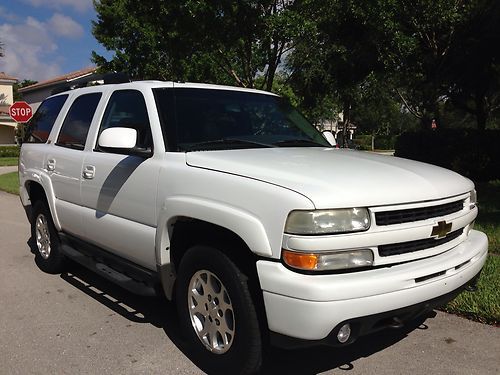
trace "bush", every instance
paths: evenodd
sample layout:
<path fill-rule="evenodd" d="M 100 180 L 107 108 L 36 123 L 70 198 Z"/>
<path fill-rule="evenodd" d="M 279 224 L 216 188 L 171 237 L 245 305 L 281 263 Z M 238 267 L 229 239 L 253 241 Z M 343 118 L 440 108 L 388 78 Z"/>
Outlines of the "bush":
<path fill-rule="evenodd" d="M 424 131 L 403 133 L 397 140 L 395 150 L 395 156 L 403 157 L 433 164 L 453 170 L 476 181 L 488 181 L 500 178 L 500 130 L 486 130 L 482 132 L 471 129 L 442 129 L 434 131 Z"/>
<path fill-rule="evenodd" d="M 19 156 L 20 148 L 19 146 L 0 146 L 0 158 L 5 157 L 17 157 Z"/>
<path fill-rule="evenodd" d="M 394 150 L 397 137 L 398 136 L 388 135 L 376 135 L 374 141 L 374 148 L 380 150 Z"/>
<path fill-rule="evenodd" d="M 356 149 L 363 150 L 371 150 L 371 142 L 372 136 L 370 135 L 360 134 L 356 134 L 354 139 L 353 142 L 356 148 Z"/>

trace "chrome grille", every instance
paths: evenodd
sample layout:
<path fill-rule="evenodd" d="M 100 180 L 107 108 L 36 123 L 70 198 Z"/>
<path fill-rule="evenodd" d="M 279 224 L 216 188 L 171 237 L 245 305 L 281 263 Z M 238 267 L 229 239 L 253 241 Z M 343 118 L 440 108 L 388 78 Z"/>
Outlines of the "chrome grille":
<path fill-rule="evenodd" d="M 436 247 L 451 241 L 459 237 L 463 232 L 464 228 L 455 231 L 448 234 L 446 237 L 438 239 L 432 238 L 425 239 L 392 244 L 382 245 L 378 246 L 379 255 L 383 257 L 388 256 L 404 254 L 414 252 L 431 248 Z"/>
<path fill-rule="evenodd" d="M 433 206 L 410 209 L 397 210 L 380 212 L 375 212 L 376 224 L 380 226 L 411 222 L 433 218 L 442 216 L 461 211 L 464 206 L 464 200 L 460 200 L 454 202 Z"/>

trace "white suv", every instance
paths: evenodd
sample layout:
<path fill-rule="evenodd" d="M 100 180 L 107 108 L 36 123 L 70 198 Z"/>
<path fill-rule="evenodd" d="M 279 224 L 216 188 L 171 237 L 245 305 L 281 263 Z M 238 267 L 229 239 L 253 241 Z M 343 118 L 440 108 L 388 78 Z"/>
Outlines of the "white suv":
<path fill-rule="evenodd" d="M 29 139 L 22 146 L 19 169 L 21 198 L 31 223 L 40 267 L 46 272 L 61 272 L 68 257 L 134 292 L 153 295 L 160 284 L 168 299 L 174 299 L 185 334 L 192 342 L 194 362 L 207 372 L 251 373 L 259 370 L 264 342 L 283 344 L 307 343 L 350 344 L 359 336 L 386 327 L 397 327 L 451 298 L 478 277 L 487 255 L 487 237 L 471 228 L 478 212 L 473 182 L 445 169 L 409 160 L 331 147 L 317 130 L 281 98 L 268 92 L 210 85 L 149 81 L 88 87 L 60 93 L 45 100 L 31 121 Z"/>

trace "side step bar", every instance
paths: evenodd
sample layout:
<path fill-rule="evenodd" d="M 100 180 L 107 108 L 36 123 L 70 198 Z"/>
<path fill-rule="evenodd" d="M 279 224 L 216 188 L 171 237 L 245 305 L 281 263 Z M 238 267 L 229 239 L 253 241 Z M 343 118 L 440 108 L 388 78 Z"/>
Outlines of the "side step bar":
<path fill-rule="evenodd" d="M 146 296 L 156 296 L 156 291 L 155 286 L 160 283 L 156 272 L 145 269 L 130 262 L 91 245 L 84 243 L 77 247 L 81 241 L 71 236 L 60 234 L 62 242 L 61 249 L 64 255 L 110 281 L 135 294 Z"/>

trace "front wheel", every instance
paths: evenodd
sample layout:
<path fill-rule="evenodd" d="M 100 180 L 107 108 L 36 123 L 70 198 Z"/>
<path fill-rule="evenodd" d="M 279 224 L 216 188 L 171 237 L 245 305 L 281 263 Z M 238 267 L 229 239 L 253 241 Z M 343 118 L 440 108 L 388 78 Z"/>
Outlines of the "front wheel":
<path fill-rule="evenodd" d="M 176 300 L 179 317 L 185 333 L 191 344 L 193 361 L 204 370 L 210 373 L 251 374 L 257 372 L 262 362 L 262 343 L 256 311 L 248 287 L 247 278 L 229 258 L 221 252 L 214 248 L 202 246 L 195 246 L 187 251 L 180 264 L 177 281 Z"/>

